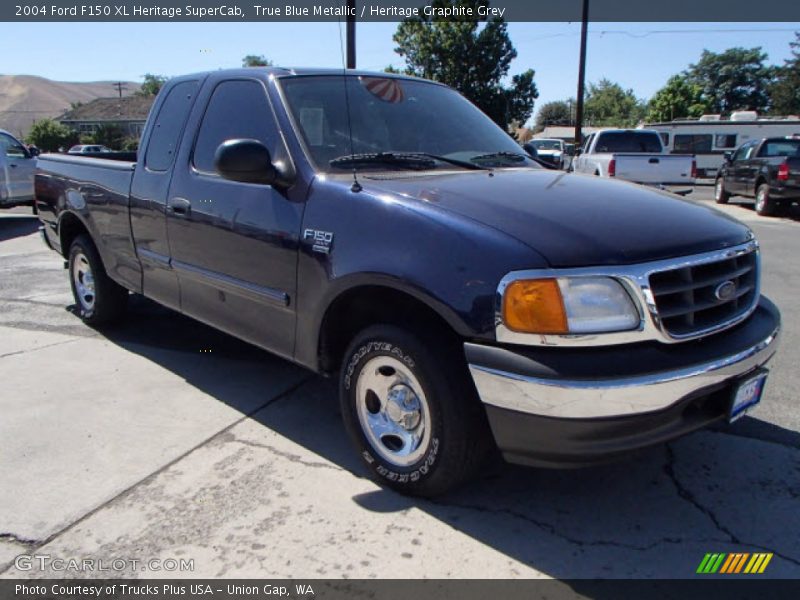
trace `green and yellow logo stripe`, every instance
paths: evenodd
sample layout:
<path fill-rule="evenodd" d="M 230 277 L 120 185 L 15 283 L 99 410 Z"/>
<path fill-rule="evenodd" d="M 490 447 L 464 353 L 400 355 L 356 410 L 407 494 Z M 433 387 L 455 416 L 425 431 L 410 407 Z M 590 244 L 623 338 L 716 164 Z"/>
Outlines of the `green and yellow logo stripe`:
<path fill-rule="evenodd" d="M 706 553 L 696 571 L 699 574 L 759 574 L 764 573 L 767 566 L 773 557 L 773 553 Z"/>

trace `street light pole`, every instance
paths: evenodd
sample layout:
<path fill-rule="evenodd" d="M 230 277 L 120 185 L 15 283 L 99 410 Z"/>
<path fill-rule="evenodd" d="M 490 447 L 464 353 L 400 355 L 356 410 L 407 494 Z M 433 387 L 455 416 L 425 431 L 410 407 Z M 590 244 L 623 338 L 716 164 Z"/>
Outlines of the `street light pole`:
<path fill-rule="evenodd" d="M 356 11 L 355 0 L 347 0 L 346 34 L 347 56 L 347 69 L 356 69 L 356 22 L 355 17 Z"/>
<path fill-rule="evenodd" d="M 576 148 L 582 144 L 582 130 L 583 122 L 584 100 L 585 71 L 587 40 L 589 0 L 583 0 L 582 13 L 582 22 L 579 66 L 578 85 L 576 103 L 575 132 L 575 140 Z"/>

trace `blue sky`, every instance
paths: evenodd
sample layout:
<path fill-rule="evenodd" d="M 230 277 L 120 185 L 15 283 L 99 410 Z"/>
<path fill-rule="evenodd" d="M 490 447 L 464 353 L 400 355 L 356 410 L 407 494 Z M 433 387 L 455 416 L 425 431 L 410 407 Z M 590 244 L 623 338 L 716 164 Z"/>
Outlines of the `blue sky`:
<path fill-rule="evenodd" d="M 172 23 L 0 23 L 0 74 L 32 74 L 63 81 L 138 80 L 147 72 L 170 75 L 239 65 L 245 54 L 263 54 L 282 66 L 342 66 L 338 23 Z M 780 64 L 790 55 L 789 45 L 800 23 L 592 23 L 590 29 L 586 80 L 595 82 L 604 76 L 634 90 L 638 97 L 648 98 L 672 75 L 698 59 L 704 48 L 717 52 L 733 46 L 760 46 L 767 52 L 771 63 Z M 540 97 L 536 104 L 575 96 L 580 25 L 576 23 L 509 23 L 509 33 L 519 55 L 513 64 L 511 74 L 530 68 L 535 69 Z M 358 23 L 358 67 L 379 70 L 389 64 L 403 66 L 391 38 L 397 23 Z"/>

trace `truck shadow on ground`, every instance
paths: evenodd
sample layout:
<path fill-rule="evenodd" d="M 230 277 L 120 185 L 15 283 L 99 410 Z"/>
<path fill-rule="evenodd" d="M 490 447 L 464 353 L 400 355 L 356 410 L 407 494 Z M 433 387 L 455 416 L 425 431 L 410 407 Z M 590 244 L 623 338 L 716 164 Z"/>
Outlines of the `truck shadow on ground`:
<path fill-rule="evenodd" d="M 787 577 L 800 577 L 800 517 L 796 509 L 800 491 L 800 434 L 748 417 L 751 440 L 726 430 L 701 432 L 667 445 L 646 451 L 624 462 L 579 470 L 557 471 L 527 469 L 495 462 L 478 480 L 444 497 L 433 500 L 409 498 L 382 488 L 349 499 L 367 512 L 401 514 L 417 509 L 509 557 L 510 573 L 531 576 L 519 563 L 557 578 L 606 577 L 692 577 L 705 552 L 775 552 L 769 575 Z M 348 442 L 340 420 L 335 383 L 302 370 L 267 353 L 136 296 L 127 322 L 103 334 L 111 341 L 174 372 L 195 387 L 246 414 L 270 430 L 320 456 L 357 478 L 368 474 Z M 259 397 L 267 373 L 297 369 L 297 387 L 273 401 Z M 237 373 L 238 385 L 232 386 L 222 363 L 230 364 L 231 359 L 248 366 Z M 436 544 L 436 539 L 427 539 L 420 531 L 420 544 Z M 442 548 L 441 552 L 460 552 L 457 548 Z M 475 573 L 475 577 L 491 577 L 492 573 Z"/>
<path fill-rule="evenodd" d="M 788 207 L 782 207 L 777 210 L 774 216 L 764 217 L 768 219 L 784 219 L 794 221 L 800 221 L 800 204 L 793 204 Z M 729 203 L 728 206 L 734 206 L 749 213 L 755 214 L 755 206 L 753 202 L 745 199 L 740 201 L 736 198 L 732 198 Z"/>
<path fill-rule="evenodd" d="M 4 215 L 0 214 L 0 243 L 14 238 L 27 236 L 37 231 L 39 225 L 39 221 L 37 217 L 33 215 Z"/>

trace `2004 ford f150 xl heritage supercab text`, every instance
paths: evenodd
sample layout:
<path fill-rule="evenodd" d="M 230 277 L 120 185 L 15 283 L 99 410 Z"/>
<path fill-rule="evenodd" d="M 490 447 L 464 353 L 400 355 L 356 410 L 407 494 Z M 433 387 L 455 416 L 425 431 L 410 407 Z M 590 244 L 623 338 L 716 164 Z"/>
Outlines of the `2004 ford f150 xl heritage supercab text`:
<path fill-rule="evenodd" d="M 41 156 L 34 186 L 46 244 L 66 256 L 77 307 L 86 323 L 99 325 L 120 316 L 131 290 L 318 372 L 339 375 L 341 414 L 354 444 L 377 479 L 408 494 L 437 495 L 469 477 L 498 446 L 507 460 L 534 465 L 564 466 L 598 462 L 737 416 L 761 398 L 767 361 L 775 352 L 781 319 L 775 306 L 759 293 L 759 248 L 749 228 L 709 208 L 634 184 L 548 170 L 526 156 L 507 134 L 455 91 L 433 82 L 384 74 L 259 68 L 185 76 L 171 80 L 158 95 L 147 123 L 136 162 L 67 156 Z"/>

